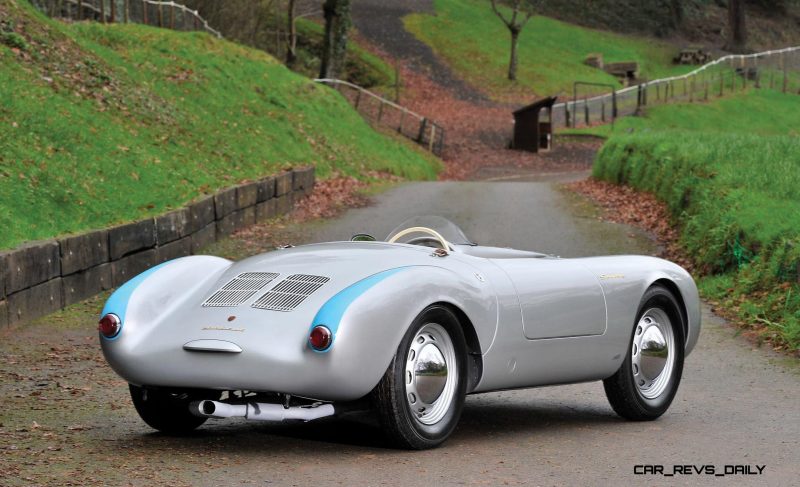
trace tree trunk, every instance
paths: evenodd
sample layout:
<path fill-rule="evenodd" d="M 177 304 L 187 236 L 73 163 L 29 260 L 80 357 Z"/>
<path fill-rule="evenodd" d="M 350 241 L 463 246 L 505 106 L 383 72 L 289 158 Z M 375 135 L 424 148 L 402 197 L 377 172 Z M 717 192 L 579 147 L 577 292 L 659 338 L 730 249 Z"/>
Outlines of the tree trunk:
<path fill-rule="evenodd" d="M 684 18 L 683 4 L 682 0 L 670 0 L 670 8 L 672 16 L 672 21 L 674 28 L 679 28 L 682 26 Z"/>
<path fill-rule="evenodd" d="M 518 53 L 518 46 L 520 30 L 510 29 L 511 37 L 511 50 L 508 74 L 508 79 L 514 81 L 517 79 Z"/>
<path fill-rule="evenodd" d="M 295 20 L 296 13 L 296 0 L 288 0 L 287 11 L 287 20 L 288 34 L 287 41 L 286 64 L 289 67 L 293 67 L 297 59 L 296 52 L 297 40 L 296 19 Z"/>
<path fill-rule="evenodd" d="M 745 9 L 744 0 L 729 0 L 728 4 L 729 22 L 729 43 L 727 47 L 729 51 L 736 53 L 744 53 L 746 49 L 747 39 L 745 16 Z"/>
<path fill-rule="evenodd" d="M 323 52 L 320 74 L 320 78 L 335 78 L 339 73 L 344 63 L 344 59 L 346 54 L 347 37 L 350 26 L 350 0 L 326 0 L 324 6 L 324 12 L 326 21 Z"/>

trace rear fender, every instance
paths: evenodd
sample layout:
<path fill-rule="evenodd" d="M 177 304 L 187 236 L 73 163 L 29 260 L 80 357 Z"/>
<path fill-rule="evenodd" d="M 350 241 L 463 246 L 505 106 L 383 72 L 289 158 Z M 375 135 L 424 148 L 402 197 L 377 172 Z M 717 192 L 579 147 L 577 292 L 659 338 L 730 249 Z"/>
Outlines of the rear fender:
<path fill-rule="evenodd" d="M 435 303 L 447 303 L 460 309 L 473 324 L 481 349 L 488 347 L 494 336 L 497 323 L 497 299 L 488 284 L 440 267 L 430 266 L 412 266 L 391 270 L 391 274 L 375 283 L 348 302 L 337 323 L 325 322 L 327 316 L 323 307 L 312 322 L 311 327 L 322 324 L 329 327 L 334 333 L 334 342 L 327 351 L 320 354 L 341 377 L 359 383 L 359 388 L 366 394 L 379 382 L 394 356 L 401 341 L 414 319 L 427 307 Z M 335 295 L 326 305 L 335 299 Z"/>
<path fill-rule="evenodd" d="M 102 314 L 113 313 L 120 318 L 122 325 L 120 333 L 112 339 L 103 338 L 102 343 L 118 340 L 125 340 L 129 347 L 135 346 L 134 342 L 150 335 L 149 331 L 158 324 L 161 318 L 169 315 L 188 300 L 197 299 L 233 263 L 229 260 L 208 256 L 190 256 L 169 261 L 140 274 L 124 284 L 114 292 L 105 304 Z"/>

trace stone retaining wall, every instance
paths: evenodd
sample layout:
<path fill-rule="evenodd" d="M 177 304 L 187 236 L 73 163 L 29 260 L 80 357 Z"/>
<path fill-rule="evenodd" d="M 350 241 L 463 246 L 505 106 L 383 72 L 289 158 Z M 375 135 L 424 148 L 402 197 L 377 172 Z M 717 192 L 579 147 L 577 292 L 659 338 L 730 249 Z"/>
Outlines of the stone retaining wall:
<path fill-rule="evenodd" d="M 35 319 L 120 285 L 136 275 L 159 263 L 198 252 L 201 248 L 242 228 L 288 212 L 294 207 L 294 202 L 312 191 L 315 179 L 313 166 L 286 172 L 254 182 L 228 188 L 199 200 L 186 207 L 152 218 L 111 228 L 58 239 L 31 243 L 10 251 L 0 253 L 0 328 Z"/>

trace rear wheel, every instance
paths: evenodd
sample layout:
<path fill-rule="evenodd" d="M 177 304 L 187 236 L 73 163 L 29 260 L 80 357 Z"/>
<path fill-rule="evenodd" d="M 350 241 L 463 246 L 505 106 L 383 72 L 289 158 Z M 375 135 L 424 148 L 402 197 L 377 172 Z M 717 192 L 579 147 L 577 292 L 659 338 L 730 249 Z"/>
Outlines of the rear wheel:
<path fill-rule="evenodd" d="M 383 378 L 373 391 L 372 396 L 381 424 L 392 443 L 401 448 L 422 449 L 435 447 L 447 439 L 455 428 L 459 419 L 465 398 L 467 377 L 466 356 L 466 344 L 463 331 L 455 315 L 445 307 L 434 305 L 426 309 L 415 319 L 401 342 L 393 359 Z"/>
<path fill-rule="evenodd" d="M 635 420 L 653 420 L 662 415 L 669 407 L 677 391 L 681 378 L 684 359 L 684 322 L 679 305 L 673 294 L 664 287 L 656 285 L 650 288 L 643 296 L 629 342 L 628 353 L 620 369 L 612 376 L 604 380 L 604 388 L 609 401 L 615 412 L 626 419 Z"/>
<path fill-rule="evenodd" d="M 217 399 L 208 396 L 212 394 L 196 391 L 172 391 L 148 388 L 130 385 L 130 392 L 133 403 L 141 419 L 151 427 L 163 433 L 174 435 L 181 435 L 186 434 L 194 430 L 205 422 L 207 418 L 193 415 L 190 411 L 189 406 L 191 402 L 206 399 Z"/>

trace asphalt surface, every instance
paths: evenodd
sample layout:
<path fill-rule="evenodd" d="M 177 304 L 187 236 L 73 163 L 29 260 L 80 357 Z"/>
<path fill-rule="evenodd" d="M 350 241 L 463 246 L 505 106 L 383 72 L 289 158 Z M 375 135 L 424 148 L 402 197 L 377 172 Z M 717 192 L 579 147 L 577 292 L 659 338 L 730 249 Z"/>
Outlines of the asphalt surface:
<path fill-rule="evenodd" d="M 101 360 L 93 324 L 102 301 L 98 298 L 0 338 L 0 395 L 0 485 L 102 485 L 505 485 L 797 485 L 800 456 L 800 375 L 796 363 L 751 346 L 706 310 L 704 327 L 698 346 L 686 362 L 683 381 L 671 409 L 660 420 L 644 423 L 626 422 L 612 413 L 599 382 L 469 396 L 455 435 L 439 449 L 421 452 L 386 449 L 379 431 L 368 417 L 294 425 L 256 424 L 233 420 L 208 422 L 193 437 L 171 438 L 154 433 L 136 417 L 124 385 Z M 285 228 L 295 242 L 347 238 L 354 233 L 369 232 L 382 238 L 408 215 L 437 214 L 452 218 L 475 240 L 486 244 L 505 245 L 568 256 L 654 252 L 653 243 L 642 233 L 629 227 L 599 221 L 593 208 L 583 200 L 558 189 L 559 176 L 530 181 L 403 184 L 377 196 L 372 206 L 351 210 L 333 220 Z M 716 477 L 704 475 L 635 475 L 636 465 L 662 465 L 668 474 L 674 467 L 714 465 L 717 473 L 725 472 L 725 465 L 765 466 L 762 475 Z"/>

